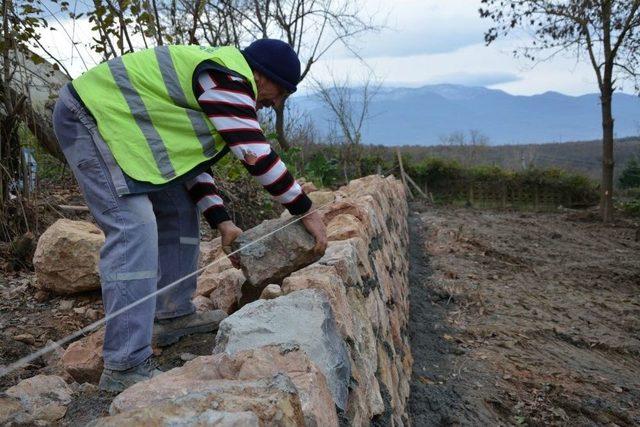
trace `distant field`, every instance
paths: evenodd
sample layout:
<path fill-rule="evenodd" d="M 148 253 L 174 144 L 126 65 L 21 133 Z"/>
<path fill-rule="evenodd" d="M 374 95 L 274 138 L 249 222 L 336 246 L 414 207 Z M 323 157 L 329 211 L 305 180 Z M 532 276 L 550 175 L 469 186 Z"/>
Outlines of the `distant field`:
<path fill-rule="evenodd" d="M 601 141 L 578 141 L 576 142 L 473 147 L 469 146 L 404 146 L 400 147 L 401 152 L 410 156 L 412 162 L 418 162 L 428 157 L 439 157 L 455 159 L 466 165 L 486 164 L 499 166 L 507 169 L 518 170 L 532 165 L 540 168 L 556 167 L 569 171 L 582 173 L 595 180 L 599 180 L 601 176 L 602 146 Z M 640 138 L 625 138 L 617 140 L 614 145 L 614 156 L 616 176 L 618 175 L 628 160 L 635 155 L 640 156 Z M 393 150 L 389 147 L 384 148 L 377 146 L 372 151 L 384 150 L 386 155 Z"/>

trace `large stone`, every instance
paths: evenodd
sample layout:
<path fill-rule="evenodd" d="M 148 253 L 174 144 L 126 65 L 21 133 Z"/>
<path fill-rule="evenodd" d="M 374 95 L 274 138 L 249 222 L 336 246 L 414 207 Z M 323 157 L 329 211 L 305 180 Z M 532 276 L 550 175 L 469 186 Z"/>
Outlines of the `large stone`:
<path fill-rule="evenodd" d="M 360 280 L 359 266 L 360 262 L 357 246 L 356 239 L 349 239 L 351 240 L 330 241 L 324 255 L 316 264 L 325 265 L 334 267 L 336 271 L 346 286 L 355 286 Z"/>
<path fill-rule="evenodd" d="M 66 371 L 79 383 L 83 383 L 87 382 L 97 384 L 103 369 L 103 354 L 104 330 L 100 330 L 88 336 L 69 345 L 62 358 L 62 363 Z"/>
<path fill-rule="evenodd" d="M 347 301 L 344 282 L 342 281 L 334 267 L 315 263 L 307 267 L 294 273 L 283 281 L 282 292 L 286 294 L 305 289 L 316 289 L 322 291 L 328 298 L 331 305 L 333 314 L 343 338 L 353 338 L 353 325 L 351 311 Z"/>
<path fill-rule="evenodd" d="M 293 347 L 286 345 L 279 346 L 268 346 L 237 353 L 233 358 L 237 367 L 237 378 L 242 379 L 249 379 L 260 378 L 274 375 L 279 372 L 285 373 L 291 378 L 297 389 L 299 394 L 305 419 L 305 426 L 338 426 L 338 420 L 334 402 L 325 377 L 319 369 L 299 347 Z"/>
<path fill-rule="evenodd" d="M 171 402 L 139 412 L 128 413 L 96 420 L 88 425 L 95 427 L 119 427 L 123 425 L 136 426 L 144 426 L 148 425 L 172 427 L 177 426 L 201 426 L 230 427 L 261 427 L 260 420 L 253 412 L 229 412 L 203 408 L 201 411 L 185 407 L 180 404 L 189 404 L 193 399 L 187 398 L 179 399 L 178 403 Z M 206 402 L 199 401 L 200 406 L 206 406 Z"/>
<path fill-rule="evenodd" d="M 216 339 L 215 353 L 225 352 L 231 355 L 241 351 L 268 345 L 281 345 L 297 346 L 305 352 L 325 376 L 335 404 L 341 409 L 346 408 L 351 371 L 349 358 L 345 344 L 338 331 L 330 303 L 327 298 L 321 291 L 306 289 L 272 300 L 259 300 L 247 305 L 221 322 Z"/>
<path fill-rule="evenodd" d="M 215 372 L 214 366 L 208 366 L 209 370 L 197 369 L 190 369 L 188 365 L 202 363 L 196 359 L 181 368 L 177 368 L 150 380 L 136 384 L 117 396 L 112 403 L 110 413 L 114 416 L 96 421 L 93 426 L 147 425 L 162 426 L 187 425 L 201 426 L 210 425 L 245 425 L 239 423 L 244 420 L 249 425 L 304 426 L 304 418 L 296 388 L 289 377 L 283 374 L 258 380 L 211 380 L 211 371 Z M 218 412 L 241 414 L 236 416 L 225 417 L 225 423 L 215 424 L 213 420 L 218 420 L 222 415 Z"/>
<path fill-rule="evenodd" d="M 217 273 L 233 268 L 231 261 L 226 256 L 221 246 L 221 239 L 219 237 L 209 241 L 203 241 L 200 243 L 199 268 L 208 266 L 204 272 Z"/>
<path fill-rule="evenodd" d="M 249 284 L 260 289 L 270 283 L 278 283 L 290 273 L 316 261 L 320 256 L 314 253 L 315 240 L 299 221 L 284 227 L 290 221 L 279 219 L 266 221 L 243 233 L 234 243 L 234 250 L 250 245 L 239 253 L 239 259 L 244 273 Z"/>
<path fill-rule="evenodd" d="M 240 270 L 233 268 L 218 272 L 205 270 L 198 278 L 196 293 L 198 295 L 209 297 L 214 290 L 221 288 L 239 292 L 242 284 L 245 280 L 244 274 Z"/>
<path fill-rule="evenodd" d="M 212 301 L 207 297 L 199 295 L 196 295 L 192 300 L 192 302 L 196 308 L 197 313 L 198 312 L 204 312 L 209 311 L 214 309 L 214 306 Z"/>
<path fill-rule="evenodd" d="M 271 284 L 267 286 L 266 286 L 262 292 L 260 296 L 260 299 L 273 299 L 283 295 L 282 290 L 280 286 L 276 284 Z"/>
<path fill-rule="evenodd" d="M 214 388 L 216 384 L 236 380 L 247 381 L 273 377 L 279 373 L 284 373 L 291 378 L 299 394 L 306 425 L 325 426 L 336 426 L 338 422 L 334 404 L 324 376 L 299 347 L 279 346 L 266 346 L 239 352 L 232 356 L 223 353 L 198 357 L 181 367 L 129 388 L 115 399 L 112 405 L 113 413 L 129 411 L 144 405 L 153 404 L 164 399 L 172 399 L 187 393 L 197 393 Z"/>
<path fill-rule="evenodd" d="M 213 305 L 213 309 L 220 309 L 229 314 L 236 309 L 238 301 L 241 295 L 242 286 L 246 279 L 242 271 L 233 268 L 216 273 L 205 270 L 199 278 L 196 293 L 198 295 L 209 297 Z"/>
<path fill-rule="evenodd" d="M 352 200 L 348 199 L 338 201 L 320 210 L 324 221 L 327 225 L 335 216 L 342 214 L 349 214 L 355 217 L 365 225 L 369 226 L 370 222 L 369 215 L 365 209 L 359 204 Z"/>
<path fill-rule="evenodd" d="M 0 425 L 4 426 L 19 425 L 27 425 L 30 423 L 34 423 L 34 420 L 20 402 L 20 400 L 12 397 L 0 396 Z"/>
<path fill-rule="evenodd" d="M 335 199 L 335 195 L 333 191 L 315 191 L 307 195 L 312 201 L 315 207 L 320 207 L 332 203 Z"/>
<path fill-rule="evenodd" d="M 89 222 L 59 219 L 44 232 L 38 241 L 33 261 L 36 274 L 38 287 L 59 294 L 72 294 L 101 288 L 98 269 L 99 252 L 104 242 L 104 236 L 101 230 Z"/>
<path fill-rule="evenodd" d="M 71 402 L 73 392 L 63 379 L 59 376 L 47 375 L 39 375 L 23 380 L 16 385 L 6 390 L 6 395 L 16 400 L 5 400 L 0 405 L 5 407 L 0 413 L 5 413 L 3 417 L 11 419 L 10 409 L 7 411 L 7 407 L 15 409 L 14 418 L 22 419 L 26 424 L 35 423 L 53 423 L 63 418 L 67 410 L 67 405 Z M 16 401 L 20 402 L 21 410 L 15 405 Z M 16 418 L 15 415 L 23 413 Z"/>
<path fill-rule="evenodd" d="M 362 223 L 354 216 L 350 214 L 340 214 L 333 217 L 327 226 L 327 237 L 329 241 L 343 240 L 355 237 L 359 237 L 364 239 L 367 237 L 366 230 Z"/>

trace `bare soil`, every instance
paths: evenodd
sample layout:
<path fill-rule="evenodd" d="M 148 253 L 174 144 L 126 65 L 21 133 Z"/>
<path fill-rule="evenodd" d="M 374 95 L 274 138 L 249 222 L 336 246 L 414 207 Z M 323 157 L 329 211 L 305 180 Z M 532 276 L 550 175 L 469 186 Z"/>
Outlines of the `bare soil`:
<path fill-rule="evenodd" d="M 604 227 L 592 211 L 554 214 L 494 212 L 413 205 L 411 217 L 411 305 L 410 332 L 415 360 L 409 409 L 414 425 L 640 425 L 640 243 L 635 241 L 638 224 L 626 219 Z M 72 297 L 38 296 L 32 273 L 0 271 L 0 365 L 5 365 L 92 322 L 87 310 L 103 316 L 99 292 Z M 66 425 L 81 425 L 106 413 L 113 396 L 90 388 L 76 395 L 62 423 Z M 192 336 L 165 350 L 158 357 L 163 370 L 184 364 L 185 354 L 210 354 L 214 334 Z M 47 361 L 41 359 L 0 380 L 0 392 L 24 378 L 48 371 Z M 14 339 L 28 333 L 34 340 L 27 343 Z"/>
<path fill-rule="evenodd" d="M 546 214 L 477 211 L 470 209 L 435 208 L 415 205 L 410 219 L 412 280 L 410 332 L 415 360 L 409 409 L 415 425 L 640 425 L 640 243 L 635 240 L 638 224 L 630 220 L 619 220 L 611 225 L 603 226 L 592 211 Z"/>

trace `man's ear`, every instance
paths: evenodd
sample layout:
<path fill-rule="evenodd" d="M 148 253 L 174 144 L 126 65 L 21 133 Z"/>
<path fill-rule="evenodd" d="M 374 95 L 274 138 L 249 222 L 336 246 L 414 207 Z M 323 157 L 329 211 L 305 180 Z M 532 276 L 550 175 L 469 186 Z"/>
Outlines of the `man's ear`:
<path fill-rule="evenodd" d="M 254 78 L 256 85 L 262 85 L 263 78 L 264 78 L 262 74 L 259 71 L 253 70 Z"/>

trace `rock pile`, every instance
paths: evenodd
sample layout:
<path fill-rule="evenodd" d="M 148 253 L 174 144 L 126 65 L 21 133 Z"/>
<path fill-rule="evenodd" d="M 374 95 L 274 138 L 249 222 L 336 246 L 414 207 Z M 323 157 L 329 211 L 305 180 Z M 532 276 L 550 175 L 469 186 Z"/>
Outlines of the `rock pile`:
<path fill-rule="evenodd" d="M 406 331 L 408 315 L 407 203 L 402 185 L 395 179 L 372 176 L 357 180 L 331 194 L 332 203 L 321 210 L 331 241 L 324 256 L 306 267 L 287 272 L 269 273 L 269 263 L 281 264 L 263 252 L 250 254 L 252 265 L 260 275 L 248 271 L 249 282 L 266 286 L 263 298 L 245 305 L 221 322 L 212 356 L 199 356 L 185 365 L 129 388 L 115 399 L 110 410 L 112 416 L 99 421 L 97 425 L 144 423 L 171 424 L 170 420 L 182 417 L 196 424 L 220 420 L 220 425 L 359 425 L 404 425 L 408 423 L 405 406 L 408 396 L 412 359 Z M 296 255 L 281 253 L 284 259 L 294 259 Z"/>
<path fill-rule="evenodd" d="M 408 259 L 407 202 L 402 184 L 393 177 L 372 176 L 353 181 L 334 192 L 316 191 L 312 194 L 327 227 L 330 242 L 326 252 L 319 260 L 310 253 L 314 242 L 299 223 L 241 253 L 245 271 L 235 270 L 227 260 L 216 262 L 201 275 L 194 303 L 201 309 L 220 308 L 231 314 L 220 325 L 211 356 L 185 357 L 186 364 L 123 391 L 111 404 L 109 417 L 95 420 L 93 426 L 132 425 L 305 425 L 309 426 L 366 425 L 407 425 L 406 409 L 412 360 L 406 329 L 408 320 Z M 0 396 L 0 423 L 55 423 L 63 418 L 72 393 L 62 377 L 42 375 L 23 381 Z M 76 382 L 95 382 L 101 373 L 101 331 L 70 345 L 59 362 Z M 82 243 L 74 237 L 69 244 L 72 248 L 85 246 L 85 260 L 94 270 L 100 235 L 84 225 L 62 223 L 64 227 L 86 234 L 94 243 Z M 54 279 L 70 275 L 69 270 L 48 270 L 40 265 L 39 281 L 51 291 L 70 292 L 86 288 L 84 280 L 90 273 L 77 276 L 75 290 L 60 290 Z M 244 234 L 238 245 L 246 244 L 292 220 L 285 215 L 279 220 L 268 221 Z M 204 245 L 200 265 L 208 265 L 223 256 L 217 240 Z M 45 250 L 56 250 L 61 258 L 60 233 L 53 233 L 39 246 L 41 259 L 52 258 Z"/>

